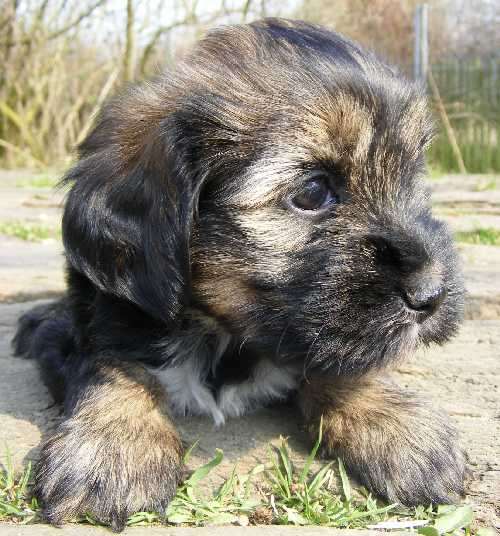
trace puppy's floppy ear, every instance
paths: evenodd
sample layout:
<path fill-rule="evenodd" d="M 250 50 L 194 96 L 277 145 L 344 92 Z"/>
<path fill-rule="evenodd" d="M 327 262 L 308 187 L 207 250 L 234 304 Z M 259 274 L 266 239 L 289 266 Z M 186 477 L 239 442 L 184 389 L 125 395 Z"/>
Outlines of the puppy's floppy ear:
<path fill-rule="evenodd" d="M 80 147 L 80 160 L 63 181 L 74 183 L 67 198 L 63 220 L 63 239 L 68 261 L 76 270 L 86 275 L 100 290 L 131 301 L 156 318 L 168 323 L 174 320 L 185 300 L 189 279 L 189 254 L 188 245 L 195 203 L 195 191 L 176 147 L 176 139 L 181 137 L 172 111 L 168 109 L 167 98 L 150 86 L 147 91 L 143 88 L 131 90 L 105 107 L 94 129 Z"/>

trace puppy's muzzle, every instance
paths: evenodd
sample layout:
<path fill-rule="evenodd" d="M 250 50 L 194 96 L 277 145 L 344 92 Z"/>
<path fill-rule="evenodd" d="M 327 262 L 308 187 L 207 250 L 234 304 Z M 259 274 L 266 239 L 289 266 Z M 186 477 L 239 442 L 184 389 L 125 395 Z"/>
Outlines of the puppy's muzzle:
<path fill-rule="evenodd" d="M 394 237 L 370 236 L 370 241 L 376 248 L 378 265 L 389 270 L 388 277 L 393 277 L 396 273 L 396 289 L 407 311 L 411 312 L 418 323 L 422 323 L 437 312 L 445 300 L 448 293 L 444 268 L 442 264 L 419 239 L 402 233 L 395 233 Z"/>

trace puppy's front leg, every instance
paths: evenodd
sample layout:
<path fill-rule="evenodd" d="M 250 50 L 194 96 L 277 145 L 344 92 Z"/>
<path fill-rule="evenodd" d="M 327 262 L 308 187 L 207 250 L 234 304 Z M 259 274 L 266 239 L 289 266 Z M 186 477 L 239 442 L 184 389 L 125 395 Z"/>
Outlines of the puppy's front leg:
<path fill-rule="evenodd" d="M 182 446 L 175 429 L 168 417 L 164 392 L 154 377 L 141 366 L 112 359 L 101 359 L 85 364 L 67 386 L 67 417 L 43 446 L 40 461 L 37 467 L 35 494 L 41 501 L 45 518 L 56 525 L 81 513 L 91 513 L 102 522 L 110 524 L 115 531 L 122 531 L 129 515 L 138 511 L 163 511 L 174 494 L 182 473 Z"/>
<path fill-rule="evenodd" d="M 320 418 L 323 415 L 323 452 L 328 456 L 340 456 L 348 469 L 367 488 L 390 501 L 410 505 L 453 502 L 464 492 L 465 459 L 457 441 L 457 433 L 444 416 L 388 381 L 374 376 L 366 376 L 358 378 L 312 378 L 303 385 L 300 394 L 301 405 L 311 436 L 317 437 Z"/>

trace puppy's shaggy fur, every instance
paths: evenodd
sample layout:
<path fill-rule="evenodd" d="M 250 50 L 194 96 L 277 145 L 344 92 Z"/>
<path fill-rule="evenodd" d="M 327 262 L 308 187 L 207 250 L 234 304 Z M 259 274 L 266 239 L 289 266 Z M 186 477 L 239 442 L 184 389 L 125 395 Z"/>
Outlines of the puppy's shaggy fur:
<path fill-rule="evenodd" d="M 425 149 L 432 135 L 424 94 L 389 67 L 341 36 L 313 25 L 282 20 L 267 20 L 244 26 L 227 27 L 211 32 L 175 70 L 152 82 L 127 90 L 104 107 L 96 126 L 80 148 L 80 160 L 64 179 L 71 187 L 64 212 L 63 233 L 68 269 L 68 294 L 62 301 L 23 316 L 16 340 L 17 352 L 37 359 L 55 398 L 63 403 L 67 417 L 43 449 L 37 473 L 37 488 L 47 519 L 56 523 L 87 510 L 119 531 L 133 511 L 165 508 L 181 475 L 181 445 L 166 410 L 181 414 L 207 413 L 217 422 L 297 392 L 308 427 L 314 437 L 321 414 L 324 418 L 324 449 L 327 455 L 340 454 L 362 483 L 389 500 L 408 504 L 450 501 L 463 491 L 464 459 L 446 419 L 373 372 L 413 351 L 419 344 L 442 343 L 455 333 L 461 314 L 463 294 L 452 241 L 444 225 L 432 217 L 423 181 Z"/>

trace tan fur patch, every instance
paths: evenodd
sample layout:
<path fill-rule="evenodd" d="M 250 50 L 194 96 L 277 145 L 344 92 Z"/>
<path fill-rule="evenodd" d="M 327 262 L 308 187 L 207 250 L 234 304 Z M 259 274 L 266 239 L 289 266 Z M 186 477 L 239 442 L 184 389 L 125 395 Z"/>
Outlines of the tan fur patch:
<path fill-rule="evenodd" d="M 210 307 L 210 311 L 215 317 L 237 319 L 241 317 L 243 319 L 243 312 L 246 306 L 255 302 L 255 295 L 247 285 L 235 277 L 236 271 L 225 271 L 231 266 L 225 265 L 221 265 L 218 271 L 215 264 L 210 266 L 205 267 L 203 277 L 197 279 L 194 285 L 197 295 L 202 296 L 204 300 Z"/>
<path fill-rule="evenodd" d="M 107 359 L 105 362 L 92 364 L 96 369 L 88 386 L 84 388 L 71 416 L 63 422 L 43 446 L 40 462 L 37 467 L 37 495 L 44 507 L 44 516 L 56 524 L 85 512 L 92 513 L 118 530 L 122 529 L 129 514 L 141 510 L 162 510 L 174 494 L 181 475 L 182 461 L 182 444 L 168 416 L 164 391 L 158 381 L 141 366 Z"/>
<path fill-rule="evenodd" d="M 462 495 L 465 475 L 465 458 L 458 444 L 456 433 L 444 417 L 419 400 L 400 389 L 394 384 L 372 375 L 358 378 L 315 378 L 304 384 L 300 393 L 300 401 L 309 431 L 313 438 L 317 437 L 319 421 L 323 417 L 323 451 L 328 456 L 340 456 L 349 468 L 363 484 L 391 501 L 407 504 L 426 504 L 431 501 L 449 502 L 450 497 Z"/>
<path fill-rule="evenodd" d="M 304 141 L 310 144 L 309 148 L 313 157 L 319 160 L 336 161 L 341 167 L 348 167 L 353 171 L 366 160 L 368 150 L 374 134 L 372 114 L 356 99 L 346 93 L 338 93 L 334 98 L 326 93 L 323 98 L 313 106 L 305 116 L 304 121 L 305 132 Z"/>

